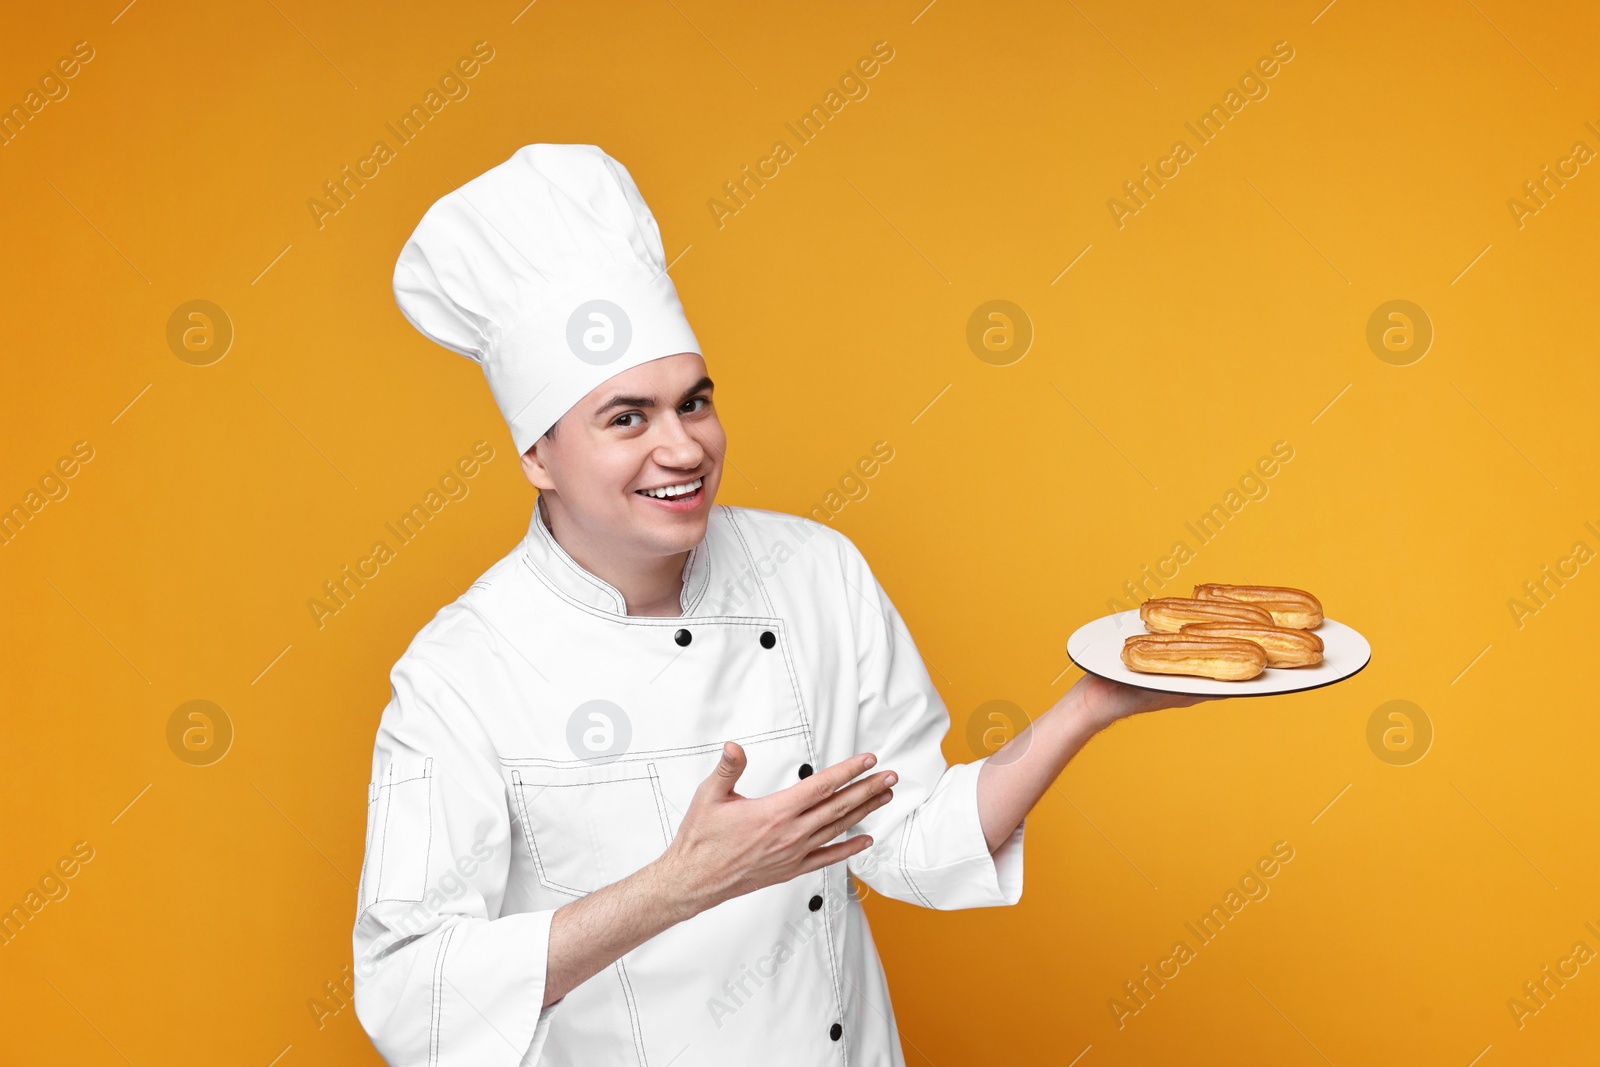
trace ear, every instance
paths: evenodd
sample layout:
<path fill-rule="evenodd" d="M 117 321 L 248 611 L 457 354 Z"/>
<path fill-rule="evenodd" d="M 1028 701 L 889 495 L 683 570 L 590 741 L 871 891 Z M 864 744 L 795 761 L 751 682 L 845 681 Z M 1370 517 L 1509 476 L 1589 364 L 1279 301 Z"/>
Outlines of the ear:
<path fill-rule="evenodd" d="M 521 468 L 528 481 L 535 487 L 542 491 L 555 489 L 555 484 L 550 472 L 539 452 L 541 445 L 549 448 L 550 442 L 542 438 L 521 455 Z"/>

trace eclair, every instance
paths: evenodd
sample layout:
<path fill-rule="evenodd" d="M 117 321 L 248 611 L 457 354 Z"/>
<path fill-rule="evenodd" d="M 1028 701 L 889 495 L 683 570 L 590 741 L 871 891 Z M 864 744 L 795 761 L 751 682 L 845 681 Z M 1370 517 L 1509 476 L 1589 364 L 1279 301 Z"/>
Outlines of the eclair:
<path fill-rule="evenodd" d="M 1186 623 L 1223 622 L 1244 623 L 1271 626 L 1274 618 L 1262 607 L 1230 601 L 1177 598 L 1153 598 L 1140 605 L 1140 618 L 1148 630 L 1161 633 L 1176 633 Z"/>
<path fill-rule="evenodd" d="M 1180 636 L 1201 636 L 1245 639 L 1261 646 L 1266 654 L 1268 668 L 1291 668 L 1317 665 L 1323 660 L 1323 643 L 1320 637 L 1306 629 L 1231 623 L 1197 623 L 1184 625 L 1179 632 Z"/>
<path fill-rule="evenodd" d="M 1321 602 L 1309 592 L 1291 587 L 1253 586 L 1218 584 L 1201 584 L 1194 587 L 1194 597 L 1199 600 L 1236 602 L 1253 605 L 1269 612 L 1275 625 L 1295 629 L 1316 629 L 1324 619 Z"/>
<path fill-rule="evenodd" d="M 1123 663 L 1133 671 L 1144 673 L 1190 675 L 1225 681 L 1243 681 L 1259 676 L 1267 666 L 1267 654 L 1261 646 L 1249 640 L 1225 637 L 1199 636 L 1177 633 L 1131 635 L 1125 642 L 1121 655 Z"/>

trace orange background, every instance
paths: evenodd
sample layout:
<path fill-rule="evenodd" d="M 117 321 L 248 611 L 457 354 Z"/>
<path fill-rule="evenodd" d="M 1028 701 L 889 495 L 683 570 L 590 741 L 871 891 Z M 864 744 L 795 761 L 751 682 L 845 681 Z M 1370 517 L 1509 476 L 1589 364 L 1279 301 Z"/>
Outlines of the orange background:
<path fill-rule="evenodd" d="M 910 1063 L 1578 1064 L 1600 1018 L 1600 965 L 1589 963 L 1519 1028 L 1506 1002 L 1600 927 L 1591 661 L 1600 580 L 1586 564 L 1519 626 L 1507 602 L 1600 526 L 1593 313 L 1600 174 L 1591 162 L 1520 226 L 1506 203 L 1581 140 L 1600 150 L 1596 11 L 1583 4 L 1264 5 L 966 4 L 587 4 L 219 5 L 113 1 L 12 12 L 0 48 L 0 103 L 18 102 L 81 39 L 95 55 L 0 153 L 7 347 L 0 427 L 0 505 L 18 503 L 78 440 L 95 454 L 0 552 L 6 619 L 3 907 L 20 901 L 81 840 L 94 856 L 0 953 L 6 1063 L 377 1063 L 351 1008 L 318 1019 L 310 1004 L 348 965 L 370 751 L 390 667 L 422 624 L 524 535 L 533 500 L 479 371 L 413 332 L 394 307 L 389 278 L 400 245 L 432 201 L 533 141 L 598 143 L 628 166 L 658 218 L 679 290 L 703 344 L 732 446 L 721 502 L 804 513 L 882 439 L 896 455 L 832 521 L 858 542 L 906 618 L 953 714 L 947 756 L 970 761 L 969 718 L 994 699 L 1041 713 L 1074 678 L 1063 644 L 1280 440 L 1295 455 L 1163 591 L 1211 580 L 1300 584 L 1373 641 L 1373 665 L 1349 683 L 1300 696 L 1199 705 L 1118 724 L 1079 755 L 1030 817 L 1025 895 L 1017 908 L 940 914 L 868 897 Z M 496 459 L 321 630 L 305 604 L 482 438 Z M 1109 1003 L 1280 840 L 1296 850 L 1269 887 L 1120 1029 Z M 307 204 L 481 39 L 494 60 L 320 230 Z M 1280 40 L 1295 57 L 1121 229 L 1106 206 Z M 1393 298 L 1420 305 L 1436 332 L 1424 359 L 1394 367 L 1367 346 L 1368 316 Z M 194 367 L 167 345 L 168 316 L 195 298 L 216 302 L 236 331 L 224 359 Z M 968 317 L 993 298 L 1020 305 L 1036 335 L 1021 361 L 991 366 L 967 346 Z M 166 740 L 173 710 L 196 698 L 223 708 L 236 736 L 220 762 L 189 766 Z M 1368 718 L 1390 699 L 1417 704 L 1435 733 L 1422 760 L 1395 766 L 1367 743 Z M 895 54 L 810 145 L 785 130 L 880 40 Z M 782 137 L 796 157 L 719 229 L 706 202 Z"/>

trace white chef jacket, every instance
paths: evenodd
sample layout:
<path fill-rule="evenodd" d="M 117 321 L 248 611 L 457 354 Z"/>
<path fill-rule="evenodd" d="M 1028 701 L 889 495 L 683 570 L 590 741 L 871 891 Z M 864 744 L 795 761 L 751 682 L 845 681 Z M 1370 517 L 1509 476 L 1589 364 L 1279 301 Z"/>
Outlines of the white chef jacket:
<path fill-rule="evenodd" d="M 885 896 L 938 910 L 1011 905 L 1021 897 L 1024 823 L 991 856 L 979 821 L 976 786 L 982 761 L 948 765 L 940 749 L 950 718 L 899 615 L 850 539 L 819 522 L 771 511 L 715 505 L 704 538 L 686 558 L 680 617 L 629 616 L 621 593 L 577 564 L 555 541 L 537 511 L 525 539 L 420 631 L 395 666 L 373 753 L 364 861 L 353 937 L 356 1014 L 387 1064 L 450 1067 L 724 1067 L 754 1063 L 904 1067 L 884 972 L 848 871 Z M 862 751 L 899 775 L 894 798 L 850 830 L 873 835 L 873 847 L 832 866 L 728 900 L 643 943 L 542 1010 L 551 919 L 556 909 L 641 868 L 662 854 L 727 739 L 741 743 L 749 760 L 735 791 L 759 798 Z"/>

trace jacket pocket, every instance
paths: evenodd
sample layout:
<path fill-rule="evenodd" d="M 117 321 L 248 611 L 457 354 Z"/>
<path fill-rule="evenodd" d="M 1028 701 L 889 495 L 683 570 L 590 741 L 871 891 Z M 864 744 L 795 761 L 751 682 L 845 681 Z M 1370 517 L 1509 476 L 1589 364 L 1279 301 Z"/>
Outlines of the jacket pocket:
<path fill-rule="evenodd" d="M 418 902 L 424 899 L 432 837 L 431 800 L 432 758 L 396 760 L 385 766 L 369 788 L 367 842 L 359 889 L 359 915 L 375 904 L 386 901 Z"/>
<path fill-rule="evenodd" d="M 549 767 L 517 767 L 510 770 L 512 798 L 525 845 L 541 886 L 577 898 L 627 877 L 661 856 L 671 841 L 672 835 L 655 762 Z"/>

